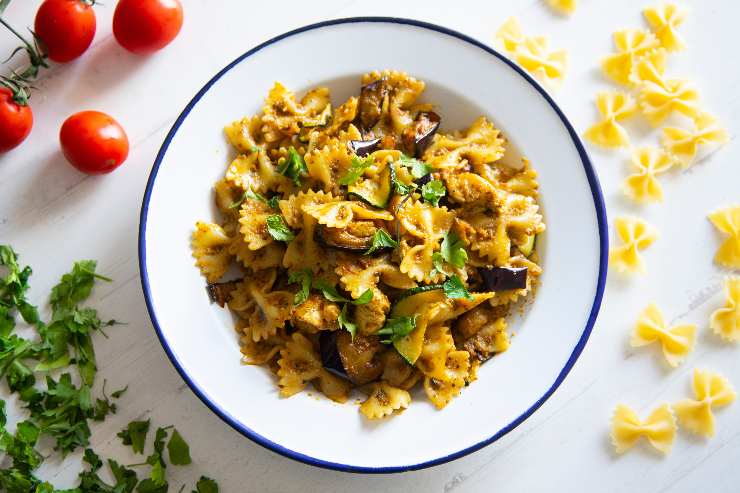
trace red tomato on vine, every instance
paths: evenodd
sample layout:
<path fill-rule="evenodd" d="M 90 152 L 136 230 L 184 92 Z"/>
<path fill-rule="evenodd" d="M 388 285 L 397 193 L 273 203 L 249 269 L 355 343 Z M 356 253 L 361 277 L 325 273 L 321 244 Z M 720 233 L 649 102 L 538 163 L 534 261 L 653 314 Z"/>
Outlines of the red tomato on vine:
<path fill-rule="evenodd" d="M 38 10 L 35 19 L 34 28 L 36 36 L 42 41 L 47 57 L 55 62 L 64 63 L 76 59 L 84 53 L 92 43 L 96 30 L 96 16 L 93 8 L 94 0 L 45 0 Z"/>
<path fill-rule="evenodd" d="M 6 152 L 20 145 L 26 138 L 30 132 L 33 125 L 33 116 L 31 108 L 26 104 L 20 104 L 13 99 L 13 94 L 7 87 L 0 87 L 0 153 Z"/>

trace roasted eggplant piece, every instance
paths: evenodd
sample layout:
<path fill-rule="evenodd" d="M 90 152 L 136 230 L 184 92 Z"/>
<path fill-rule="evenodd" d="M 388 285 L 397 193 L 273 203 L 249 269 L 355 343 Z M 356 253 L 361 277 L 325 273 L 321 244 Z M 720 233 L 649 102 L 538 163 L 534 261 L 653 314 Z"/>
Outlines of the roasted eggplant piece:
<path fill-rule="evenodd" d="M 356 334 L 353 340 L 349 332 L 342 330 L 336 335 L 336 347 L 347 375 L 355 384 L 360 385 L 376 380 L 382 374 L 383 366 L 378 357 L 383 348 L 377 336 L 364 336 L 360 334 Z"/>
<path fill-rule="evenodd" d="M 517 268 L 507 267 L 494 267 L 486 269 L 478 269 L 489 291 L 501 291 L 526 288 L 528 271 L 526 267 Z"/>
<path fill-rule="evenodd" d="M 358 107 L 358 119 L 362 130 L 367 131 L 374 127 L 380 119 L 384 100 L 388 95 L 389 91 L 389 87 L 385 78 L 381 78 L 362 87 Z"/>
<path fill-rule="evenodd" d="M 437 113 L 429 111 L 430 112 L 422 112 L 418 113 L 413 123 L 404 129 L 402 139 L 406 151 L 416 157 L 420 157 L 431 143 L 433 138 L 439 127 L 441 119 Z"/>
<path fill-rule="evenodd" d="M 206 288 L 210 301 L 218 304 L 219 306 L 224 307 L 231 297 L 232 292 L 243 279 L 232 280 L 232 281 L 217 283 L 209 283 Z"/>
<path fill-rule="evenodd" d="M 365 140 L 351 140 L 349 143 L 350 150 L 360 157 L 364 157 L 368 155 L 378 149 L 381 139 L 376 137 L 375 139 Z"/>
<path fill-rule="evenodd" d="M 431 173 L 425 175 L 418 179 L 413 182 L 419 187 L 421 187 L 426 184 L 430 182 L 433 178 Z"/>
<path fill-rule="evenodd" d="M 316 233 L 317 239 L 321 244 L 328 247 L 351 252 L 364 252 L 372 246 L 373 235 L 377 229 L 371 221 L 354 221 L 345 228 L 332 228 L 324 226 L 319 226 Z"/>
<path fill-rule="evenodd" d="M 320 354 L 323 367 L 333 374 L 343 378 L 348 378 L 347 373 L 342 363 L 341 358 L 337 349 L 337 331 L 331 330 L 324 330 L 320 332 L 319 339 Z"/>

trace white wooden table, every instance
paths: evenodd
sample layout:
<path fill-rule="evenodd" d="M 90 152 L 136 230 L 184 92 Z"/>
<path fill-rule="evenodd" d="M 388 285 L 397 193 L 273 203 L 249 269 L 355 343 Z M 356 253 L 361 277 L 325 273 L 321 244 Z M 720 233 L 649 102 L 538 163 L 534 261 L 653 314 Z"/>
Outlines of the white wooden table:
<path fill-rule="evenodd" d="M 705 216 L 711 209 L 740 201 L 740 148 L 735 141 L 689 171 L 665 177 L 666 203 L 638 209 L 627 202 L 618 190 L 627 170 L 624 154 L 602 152 L 589 148 L 604 191 L 610 219 L 621 213 L 637 213 L 660 228 L 662 238 L 646 253 L 649 275 L 624 282 L 610 275 L 604 304 L 589 344 L 565 383 L 543 407 L 517 429 L 489 447 L 457 461 L 423 471 L 387 476 L 353 475 L 313 468 L 281 457 L 254 444 L 224 424 L 199 401 L 178 376 L 159 345 L 146 312 L 139 281 L 136 245 L 140 202 L 151 165 L 166 133 L 188 100 L 217 71 L 248 48 L 285 31 L 328 18 L 368 15 L 410 17 L 444 25 L 488 42 L 506 17 L 517 14 L 528 33 L 550 34 L 554 44 L 569 49 L 571 65 L 565 84 L 554 96 L 580 132 L 594 120 L 593 94 L 608 86 L 597 70 L 599 59 L 612 49 L 610 33 L 617 28 L 642 26 L 641 10 L 647 0 L 582 0 L 578 11 L 569 20 L 552 15 L 540 0 L 433 1 L 361 0 L 257 2 L 240 0 L 184 0 L 185 26 L 176 41 L 161 53 L 141 58 L 126 53 L 112 38 L 110 23 L 115 1 L 96 7 L 99 27 L 93 46 L 80 61 L 46 71 L 31 99 L 36 120 L 32 135 L 22 147 L 0 158 L 0 243 L 11 243 L 36 271 L 32 279 L 32 300 L 44 304 L 49 288 L 78 258 L 98 259 L 100 271 L 116 280 L 96 288 L 92 301 L 104 316 L 129 322 L 96 339 L 101 374 L 113 389 L 130 383 L 117 415 L 94 427 L 94 446 L 102 455 L 126 457 L 116 433 L 134 418 L 151 417 L 155 424 L 175 424 L 191 443 L 194 466 L 170 469 L 172 490 L 204 473 L 216 478 L 225 492 L 441 491 L 454 493 L 485 491 L 738 491 L 740 480 L 740 402 L 718 413 L 718 435 L 708 442 L 679 433 L 672 455 L 663 459 L 642 446 L 622 457 L 614 457 L 608 439 L 608 420 L 615 404 L 622 401 L 644 412 L 663 401 L 674 401 L 688 394 L 691 369 L 698 365 L 723 372 L 740 388 L 740 348 L 719 343 L 707 327 L 709 313 L 723 302 L 719 287 L 723 273 L 710 262 L 719 240 Z M 670 73 L 696 80 L 708 110 L 719 116 L 732 135 L 740 125 L 740 60 L 734 53 L 739 42 L 740 3 L 733 0 L 687 1 L 691 16 L 681 30 L 690 48 L 670 59 Z M 57 132 L 65 117 L 84 108 L 109 112 L 128 130 L 132 152 L 124 166 L 109 176 L 91 177 L 78 173 L 66 163 L 59 150 Z M 657 302 L 668 318 L 699 324 L 697 349 L 679 369 L 666 370 L 656 351 L 628 349 L 628 333 L 638 313 L 651 299 Z M 45 464 L 40 474 L 61 486 L 71 485 L 81 460 L 75 455 L 60 463 Z M 31 25 L 39 0 L 15 0 L 5 15 L 16 26 Z M 9 53 L 17 41 L 0 31 L 0 54 Z"/>

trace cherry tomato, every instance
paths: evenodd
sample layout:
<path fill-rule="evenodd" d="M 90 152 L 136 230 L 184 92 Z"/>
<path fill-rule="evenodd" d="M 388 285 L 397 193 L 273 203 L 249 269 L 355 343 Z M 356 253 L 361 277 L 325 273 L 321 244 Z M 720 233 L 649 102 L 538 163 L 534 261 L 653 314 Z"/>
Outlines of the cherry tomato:
<path fill-rule="evenodd" d="M 49 58 L 56 62 L 65 63 L 75 59 L 82 55 L 92 43 L 96 30 L 96 18 L 94 10 L 90 3 L 83 0 L 45 0 L 36 14 L 34 26 L 36 35 L 42 40 Z"/>
<path fill-rule="evenodd" d="M 33 115 L 29 105 L 22 106 L 15 102 L 11 91 L 4 87 L 0 87 L 0 153 L 6 152 L 16 147 L 23 142 L 30 132 L 33 124 Z"/>
<path fill-rule="evenodd" d="M 103 174 L 111 172 L 123 163 L 128 155 L 129 145 L 127 136 L 122 127 L 111 117 L 104 113 L 96 111 L 83 111 L 70 116 L 63 124 L 60 131 L 60 141 L 63 153 L 69 162 L 77 169 L 88 174 Z"/>
<path fill-rule="evenodd" d="M 183 21 L 183 10 L 179 0 L 120 0 L 116 8 L 113 19 L 113 30 L 116 40 L 126 49 L 137 54 L 146 54 L 162 49 L 172 41 L 180 31 Z"/>

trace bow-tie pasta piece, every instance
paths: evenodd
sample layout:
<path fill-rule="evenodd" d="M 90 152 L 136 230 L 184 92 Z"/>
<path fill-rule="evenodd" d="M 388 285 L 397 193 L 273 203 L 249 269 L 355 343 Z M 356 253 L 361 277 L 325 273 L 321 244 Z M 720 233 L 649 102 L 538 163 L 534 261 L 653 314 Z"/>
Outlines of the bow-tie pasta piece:
<path fill-rule="evenodd" d="M 644 273 L 645 269 L 644 264 L 639 252 L 649 247 L 658 237 L 657 231 L 650 225 L 641 219 L 633 217 L 618 217 L 615 221 L 615 229 L 623 245 L 610 248 L 609 256 L 609 264 L 621 273 Z"/>
<path fill-rule="evenodd" d="M 565 76 L 567 67 L 568 57 L 566 50 L 551 50 L 549 46 L 549 40 L 545 37 L 536 37 L 526 38 L 524 42 L 518 45 L 514 53 L 514 57 L 518 64 L 531 73 L 540 81 L 551 87 L 558 87 L 562 82 Z"/>
<path fill-rule="evenodd" d="M 410 394 L 405 390 L 394 387 L 383 381 L 372 385 L 369 397 L 360 405 L 360 411 L 367 419 L 380 419 L 393 414 L 398 414 L 409 406 L 411 399 Z"/>
<path fill-rule="evenodd" d="M 657 83 L 661 82 L 667 67 L 667 54 L 665 49 L 661 48 L 657 48 L 649 51 L 637 60 L 630 76 L 630 80 L 633 84 L 638 86 L 645 81 L 651 81 Z"/>
<path fill-rule="evenodd" d="M 621 454 L 632 448 L 641 437 L 645 437 L 654 448 L 665 454 L 670 453 L 677 429 L 676 420 L 668 404 L 664 404 L 654 410 L 643 423 L 633 409 L 621 404 L 616 407 L 612 417 L 611 430 L 611 439 L 617 453 Z"/>
<path fill-rule="evenodd" d="M 284 397 L 289 397 L 303 390 L 309 381 L 319 378 L 323 369 L 320 357 L 310 341 L 300 332 L 294 332 L 291 339 L 280 352 L 277 374 L 280 393 Z"/>
<path fill-rule="evenodd" d="M 577 0 L 546 0 L 547 4 L 557 12 L 566 15 L 570 15 L 574 13 L 577 7 Z"/>
<path fill-rule="evenodd" d="M 495 36 L 496 45 L 500 48 L 510 53 L 513 53 L 519 45 L 523 43 L 525 39 L 520 23 L 516 17 L 509 17 L 499 29 Z"/>
<path fill-rule="evenodd" d="M 248 322 L 249 330 L 255 342 L 275 336 L 291 317 L 294 294 L 288 291 L 272 291 L 277 275 L 276 269 L 269 269 L 252 274 L 249 278 L 245 278 L 231 293 L 231 298 L 228 302 L 229 308 L 237 313 L 240 317 Z"/>
<path fill-rule="evenodd" d="M 628 86 L 632 84 L 632 75 L 636 62 L 642 57 L 652 50 L 656 49 L 660 46 L 659 42 L 655 36 L 648 31 L 637 29 L 625 29 L 614 33 L 613 38 L 616 49 L 616 53 L 610 54 L 602 60 L 602 71 L 607 77 L 620 84 Z"/>
<path fill-rule="evenodd" d="M 584 135 L 590 142 L 605 148 L 615 148 L 629 145 L 629 137 L 626 130 L 621 126 L 620 122 L 634 115 L 637 110 L 637 106 L 633 98 L 628 94 L 616 91 L 598 93 L 596 100 L 596 107 L 602 118 L 600 121 L 588 129 Z"/>
<path fill-rule="evenodd" d="M 687 46 L 676 29 L 685 21 L 687 15 L 686 11 L 671 3 L 668 4 L 662 4 L 644 9 L 643 14 L 651 29 L 655 34 L 663 47 L 670 51 L 676 51 L 684 49 Z"/>
<path fill-rule="evenodd" d="M 740 277 L 730 277 L 724 280 L 724 287 L 726 298 L 726 303 L 725 307 L 715 310 L 712 314 L 710 320 L 710 327 L 716 334 L 725 340 L 731 342 L 736 342 L 740 341 Z"/>
<path fill-rule="evenodd" d="M 656 176 L 657 175 L 665 172 L 671 168 L 673 161 L 667 153 L 660 149 L 652 147 L 645 147 L 636 150 L 633 154 L 631 161 L 632 166 L 636 172 L 627 177 L 624 184 L 624 191 L 631 199 L 639 203 L 654 202 L 658 202 L 663 200 L 663 193 L 662 188 Z"/>
<path fill-rule="evenodd" d="M 656 72 L 647 77 L 637 75 L 641 79 L 640 86 L 640 106 L 644 115 L 653 126 L 658 126 L 675 112 L 680 113 L 687 117 L 694 119 L 699 118 L 702 112 L 699 106 L 699 93 L 690 81 L 683 79 L 668 79 Z"/>
<path fill-rule="evenodd" d="M 714 226 L 722 233 L 728 236 L 715 254 L 715 262 L 721 266 L 733 269 L 740 269 L 740 205 L 735 205 L 712 212 L 708 217 Z"/>
<path fill-rule="evenodd" d="M 692 350 L 695 344 L 696 336 L 696 326 L 688 324 L 667 327 L 660 311 L 655 304 L 651 303 L 641 314 L 634 328 L 630 343 L 632 347 L 640 347 L 657 342 L 661 344 L 664 357 L 670 366 L 675 367 L 683 361 Z"/>
<path fill-rule="evenodd" d="M 693 433 L 707 437 L 715 435 L 715 417 L 712 409 L 728 406 L 735 400 L 736 394 L 730 382 L 724 377 L 716 373 L 695 369 L 692 383 L 695 399 L 688 398 L 674 404 L 673 408 L 680 424 Z"/>
<path fill-rule="evenodd" d="M 228 268 L 231 258 L 228 248 L 232 241 L 232 238 L 228 236 L 222 227 L 217 224 L 197 221 L 195 231 L 192 232 L 191 243 L 192 255 L 196 260 L 195 264 L 210 283 L 215 282 L 222 277 Z"/>
<path fill-rule="evenodd" d="M 716 148 L 728 142 L 729 138 L 727 131 L 717 124 L 716 120 L 709 115 L 704 114 L 694 121 L 694 129 L 690 130 L 674 127 L 663 127 L 662 143 L 665 148 L 682 167 L 686 168 L 695 162 L 700 151 L 708 147 Z"/>
<path fill-rule="evenodd" d="M 302 207 L 303 211 L 316 219 L 318 223 L 333 228 L 346 228 L 352 221 L 356 217 L 360 219 L 392 221 L 394 219 L 393 215 L 386 211 L 374 211 L 355 201 L 335 201 L 335 202 L 312 204 L 307 204 Z"/>

